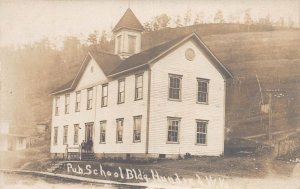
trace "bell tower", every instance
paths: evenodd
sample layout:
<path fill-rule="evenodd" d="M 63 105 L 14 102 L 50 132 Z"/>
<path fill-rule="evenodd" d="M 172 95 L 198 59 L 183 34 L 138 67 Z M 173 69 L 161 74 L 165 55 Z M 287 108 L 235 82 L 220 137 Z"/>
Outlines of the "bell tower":
<path fill-rule="evenodd" d="M 127 58 L 134 54 L 139 53 L 141 50 L 141 34 L 144 30 L 143 26 L 142 25 L 134 14 L 130 8 L 128 8 L 122 17 L 116 25 L 113 30 L 113 33 L 115 41 L 115 45 L 114 52 L 118 55 L 123 59 Z"/>

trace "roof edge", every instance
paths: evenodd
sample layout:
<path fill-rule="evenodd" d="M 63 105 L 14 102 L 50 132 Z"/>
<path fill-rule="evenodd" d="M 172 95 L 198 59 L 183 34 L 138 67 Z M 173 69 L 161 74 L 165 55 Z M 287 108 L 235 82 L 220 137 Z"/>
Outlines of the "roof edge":
<path fill-rule="evenodd" d="M 113 74 L 108 75 L 107 77 L 112 77 L 125 73 L 149 64 L 155 62 L 155 61 L 163 56 L 164 56 L 171 51 L 176 48 L 181 44 L 192 37 L 196 37 L 197 41 L 201 43 L 201 45 L 224 70 L 227 74 L 222 73 L 221 70 L 214 65 L 215 67 L 220 73 L 225 80 L 229 78 L 233 78 L 233 76 L 231 72 L 226 68 L 224 64 L 222 64 L 219 60 L 212 52 L 207 46 L 195 32 L 192 32 L 192 33 L 188 35 L 178 42 L 169 48 L 147 62 L 145 63 L 123 71 Z M 158 44 L 156 47 L 159 46 Z M 153 48 L 155 48 L 154 46 Z M 227 75 L 229 76 L 226 76 Z"/>

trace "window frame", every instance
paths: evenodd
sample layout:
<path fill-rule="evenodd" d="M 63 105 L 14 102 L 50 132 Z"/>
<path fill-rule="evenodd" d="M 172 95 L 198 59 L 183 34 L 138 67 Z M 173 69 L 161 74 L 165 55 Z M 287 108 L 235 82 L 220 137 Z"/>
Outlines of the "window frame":
<path fill-rule="evenodd" d="M 60 96 L 56 96 L 55 99 L 55 116 L 58 116 L 59 114 L 59 110 L 60 100 Z"/>
<path fill-rule="evenodd" d="M 68 143 L 68 125 L 64 125 L 66 126 L 63 126 L 63 145 L 67 145 Z"/>
<path fill-rule="evenodd" d="M 180 139 L 179 141 L 180 137 L 179 139 L 180 135 L 181 119 L 180 117 L 167 117 L 167 136 L 166 143 L 169 144 L 180 144 Z M 169 141 L 169 136 L 168 138 L 169 134 L 169 121 L 178 121 L 177 137 L 177 141 Z"/>
<path fill-rule="evenodd" d="M 125 78 L 121 79 L 119 79 L 118 82 L 118 100 L 117 104 L 121 104 L 125 103 Z M 120 83 L 123 82 L 124 82 L 123 92 L 120 91 Z M 121 101 L 121 96 L 122 92 L 124 96 L 123 95 L 123 100 L 121 103 L 120 99 Z"/>
<path fill-rule="evenodd" d="M 143 73 L 139 73 L 141 74 L 136 74 L 135 77 L 135 101 L 140 100 L 144 99 L 143 98 L 143 86 L 144 88 L 143 84 L 144 85 L 143 81 L 144 83 L 144 78 Z M 141 87 L 138 87 L 138 77 L 141 77 Z M 138 96 L 138 89 L 141 89 L 141 96 L 139 99 Z"/>
<path fill-rule="evenodd" d="M 182 75 L 172 74 L 169 73 L 168 76 L 168 100 L 173 101 L 181 101 L 182 99 L 182 77 L 183 77 Z M 170 88 L 171 82 L 171 78 L 176 78 L 180 79 L 179 93 L 179 97 L 178 99 L 174 98 L 171 98 L 170 95 L 171 93 L 170 92 L 171 86 Z"/>
<path fill-rule="evenodd" d="M 136 46 L 137 36 L 133 35 L 128 35 L 128 53 L 133 54 L 135 54 L 136 50 Z M 130 43 L 131 41 L 129 40 L 134 39 L 133 42 L 133 46 L 131 50 L 130 46 L 131 47 Z M 131 51 L 132 49 L 133 51 L 134 52 Z"/>
<path fill-rule="evenodd" d="M 87 110 L 91 110 L 93 105 L 92 106 L 93 98 L 93 87 L 89 87 L 91 88 L 87 88 Z M 91 99 L 89 99 L 89 93 L 91 90 Z M 89 106 L 90 104 L 90 108 Z"/>
<path fill-rule="evenodd" d="M 102 84 L 101 99 L 101 107 L 107 107 L 108 105 L 108 83 L 104 84 Z M 104 87 L 107 87 L 107 93 L 105 97 L 103 93 L 104 89 L 103 91 Z M 103 101 L 104 103 L 104 98 L 106 98 L 106 104 L 104 105 Z"/>
<path fill-rule="evenodd" d="M 107 121 L 106 120 L 102 120 L 101 122 L 100 120 L 100 129 L 99 142 L 101 144 L 105 144 L 106 142 L 106 131 Z M 104 128 L 104 132 L 105 138 L 104 136 L 104 141 L 102 141 L 102 132 L 103 134 L 102 130 L 102 126 L 101 128 L 102 124 L 101 126 L 102 123 L 105 123 Z"/>
<path fill-rule="evenodd" d="M 208 105 L 209 103 L 209 81 L 211 80 L 202 78 L 197 78 L 197 82 L 196 93 L 196 103 L 201 104 L 203 104 Z M 204 82 L 207 83 L 207 90 L 206 92 L 200 91 L 199 90 L 199 84 L 200 82 Z M 206 102 L 203 102 L 199 101 L 199 93 L 206 93 Z"/>
<path fill-rule="evenodd" d="M 65 114 L 69 114 L 70 112 L 70 93 L 66 94 L 65 95 Z"/>
<path fill-rule="evenodd" d="M 74 145 L 78 145 L 79 143 L 79 124 L 74 124 L 74 130 L 73 143 Z M 76 142 L 75 140 L 75 136 L 76 136 L 77 140 Z M 77 135 L 74 134 L 76 134 L 76 133 L 77 130 Z"/>
<path fill-rule="evenodd" d="M 81 98 L 81 91 L 77 91 L 75 94 L 75 112 L 80 112 Z M 79 102 L 78 99 L 78 95 L 79 97 Z"/>
<path fill-rule="evenodd" d="M 124 135 L 124 118 L 120 118 L 116 119 L 116 143 L 123 143 Z M 119 137 L 118 132 L 119 131 L 118 126 L 119 126 L 118 123 L 120 120 L 122 124 L 122 131 L 121 129 L 122 133 L 122 139 L 120 142 L 118 139 L 118 135 Z"/>
<path fill-rule="evenodd" d="M 58 131 L 58 126 L 57 126 L 53 128 L 54 130 L 53 143 L 53 145 L 56 145 L 54 146 L 58 145 L 58 133 L 59 129 Z"/>
<path fill-rule="evenodd" d="M 208 120 L 196 119 L 196 123 L 195 138 L 195 145 L 203 146 L 207 146 L 208 144 L 208 125 L 209 121 Z M 198 130 L 198 123 L 205 123 L 205 128 L 206 126 L 205 130 L 206 128 L 206 133 L 196 131 Z M 198 133 L 201 134 L 205 134 L 205 144 L 201 143 L 198 143 Z"/>
<path fill-rule="evenodd" d="M 141 133 L 142 127 L 142 115 L 137 115 L 139 116 L 133 116 L 133 143 L 140 143 L 141 141 L 141 135 L 142 131 Z M 139 133 L 140 139 L 138 140 L 135 139 L 136 134 L 135 131 L 137 130 L 136 125 L 136 119 L 140 119 Z"/>
<path fill-rule="evenodd" d="M 120 35 L 118 36 L 117 37 L 117 51 L 118 55 L 120 53 L 123 53 L 121 52 L 122 40 L 122 36 Z"/>

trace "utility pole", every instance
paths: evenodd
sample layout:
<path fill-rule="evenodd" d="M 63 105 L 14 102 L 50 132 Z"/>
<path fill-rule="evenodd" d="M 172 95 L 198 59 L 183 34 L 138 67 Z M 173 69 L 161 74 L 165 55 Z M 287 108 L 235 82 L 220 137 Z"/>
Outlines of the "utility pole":
<path fill-rule="evenodd" d="M 269 112 L 268 110 L 269 114 L 269 119 L 268 130 L 267 128 L 268 132 L 268 139 L 270 140 L 272 136 L 271 137 L 271 133 L 270 129 L 271 131 L 272 121 L 272 97 L 273 95 L 270 91 L 269 96 Z"/>
<path fill-rule="evenodd" d="M 263 91 L 266 92 L 268 95 L 268 115 L 269 119 L 268 123 L 267 136 L 268 140 L 272 139 L 271 129 L 273 124 L 273 116 L 272 111 L 273 113 L 272 106 L 272 99 L 273 95 L 274 97 L 278 97 L 279 98 L 285 96 L 287 92 L 283 90 L 277 89 L 270 89 Z"/>

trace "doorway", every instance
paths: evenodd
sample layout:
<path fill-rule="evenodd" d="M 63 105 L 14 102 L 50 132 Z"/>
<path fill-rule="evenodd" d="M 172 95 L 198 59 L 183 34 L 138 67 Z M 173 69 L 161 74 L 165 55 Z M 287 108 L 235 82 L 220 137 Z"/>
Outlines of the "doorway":
<path fill-rule="evenodd" d="M 93 141 L 93 124 L 95 123 L 90 122 L 92 123 L 85 123 L 85 140 L 86 142 L 91 141 Z"/>

